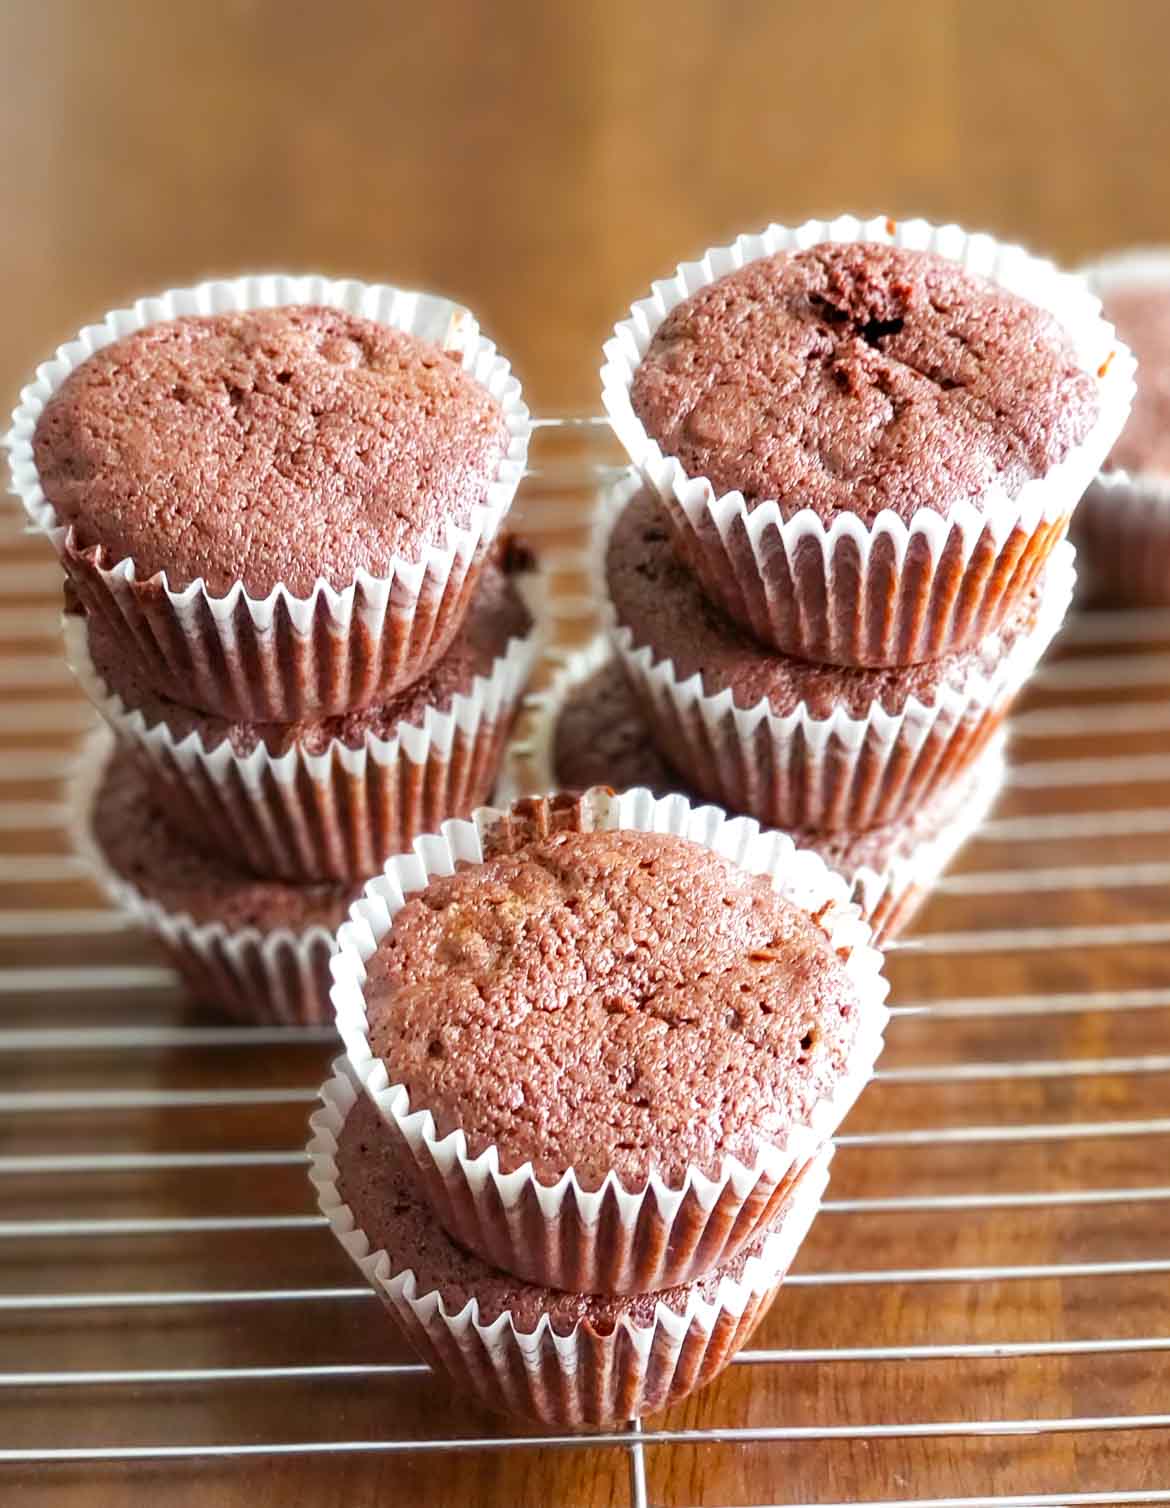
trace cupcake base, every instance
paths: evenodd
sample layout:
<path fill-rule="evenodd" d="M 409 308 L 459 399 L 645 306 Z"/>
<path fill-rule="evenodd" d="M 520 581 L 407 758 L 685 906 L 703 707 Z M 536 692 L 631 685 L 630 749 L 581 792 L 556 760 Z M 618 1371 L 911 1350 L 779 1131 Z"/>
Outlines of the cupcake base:
<path fill-rule="evenodd" d="M 1088 601 L 1103 606 L 1170 607 L 1170 471 L 1166 466 L 1164 411 L 1165 376 L 1167 299 L 1170 295 L 1170 248 L 1137 248 L 1112 254 L 1081 269 L 1090 289 L 1102 299 L 1106 312 L 1116 315 L 1121 330 L 1130 332 L 1139 361 L 1139 391 L 1131 421 L 1110 458 L 1110 470 L 1103 470 L 1089 487 L 1073 518 L 1072 535 L 1080 551 Z"/>
<path fill-rule="evenodd" d="M 524 1282 L 488 1265 L 450 1241 L 420 1194 L 409 1162 L 343 1064 L 322 1091 L 322 1108 L 313 1116 L 310 1176 L 333 1232 L 379 1295 L 408 1342 L 425 1362 L 483 1405 L 549 1427 L 574 1430 L 613 1425 L 667 1407 L 709 1382 L 728 1364 L 762 1318 L 815 1215 L 827 1180 L 828 1151 L 807 1168 L 770 1230 L 731 1264 L 669 1291 L 617 1298 L 553 1290 Z"/>
<path fill-rule="evenodd" d="M 624 483 L 600 511 L 594 545 L 595 570 L 608 589 L 607 618 L 616 649 L 636 691 L 654 742 L 690 787 L 725 809 L 740 811 L 775 829 L 854 833 L 912 817 L 941 790 L 969 773 L 994 736 L 1021 688 L 1062 623 L 1075 583 L 1072 546 L 1057 548 L 1039 585 L 1017 608 L 1008 622 L 974 649 L 950 655 L 936 664 L 881 671 L 814 666 L 766 651 L 706 599 L 698 581 L 674 553 L 657 499 L 634 483 Z"/>
<path fill-rule="evenodd" d="M 1124 472 L 1104 472 L 1091 484 L 1074 517 L 1073 533 L 1086 583 L 1086 597 L 1091 603 L 1105 606 L 1170 607 L 1170 478 L 1132 476 Z"/>
<path fill-rule="evenodd" d="M 155 939 L 193 997 L 239 1022 L 288 1026 L 327 1026 L 333 1022 L 329 999 L 329 960 L 332 953 L 332 934 L 323 930 L 296 932 L 280 929 L 256 937 L 213 925 L 191 926 L 187 918 L 166 915 L 149 906 L 136 905 L 124 895 L 118 900 Z"/>
<path fill-rule="evenodd" d="M 152 693 L 117 660 L 118 639 L 82 613 L 65 614 L 66 655 L 87 694 L 141 764 L 145 776 L 173 824 L 201 848 L 260 874 L 296 883 L 363 879 L 376 871 L 389 855 L 406 851 L 417 834 L 432 831 L 451 816 L 465 816 L 490 796 L 519 702 L 539 646 L 543 586 L 524 550 L 516 547 L 488 566 L 456 642 L 430 674 L 390 704 L 330 720 L 306 720 L 291 726 L 221 720 Z"/>
<path fill-rule="evenodd" d="M 1002 540 L 991 527 L 969 519 L 965 529 L 928 526 L 911 533 L 894 521 L 868 539 L 839 528 L 830 545 L 811 524 L 803 535 L 784 524 L 755 529 L 737 516 L 722 533 L 706 515 L 693 520 L 672 494 L 662 499 L 683 555 L 709 595 L 762 642 L 800 660 L 843 667 L 896 668 L 930 661 L 975 645 L 995 631 L 1036 582 L 1069 528 L 1070 512 L 1011 529 Z"/>

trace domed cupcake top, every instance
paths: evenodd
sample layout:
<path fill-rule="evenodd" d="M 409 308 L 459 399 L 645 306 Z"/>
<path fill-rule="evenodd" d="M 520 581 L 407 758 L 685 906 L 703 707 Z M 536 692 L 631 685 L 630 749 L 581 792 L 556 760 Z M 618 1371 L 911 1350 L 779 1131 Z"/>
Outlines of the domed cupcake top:
<path fill-rule="evenodd" d="M 36 426 L 32 445 L 42 489 L 62 521 L 73 525 L 79 548 L 99 547 L 107 566 L 129 557 L 140 582 L 163 570 L 175 590 L 201 577 L 212 593 L 225 594 L 237 580 L 256 598 L 282 583 L 296 595 L 308 595 L 319 576 L 343 590 L 360 570 L 387 575 L 394 558 L 418 559 L 429 542 L 443 543 L 446 524 L 465 525 L 495 477 L 510 440 L 501 405 L 452 353 L 407 332 L 334 308 L 296 305 L 182 318 L 147 327 L 100 349 L 69 375 L 49 400 Z"/>
<path fill-rule="evenodd" d="M 906 519 L 923 506 L 942 513 L 966 500 L 977 504 L 992 483 L 1011 495 L 1058 464 L 1090 431 L 1099 411 L 1094 378 L 1079 367 L 1072 342 L 1050 314 L 936 254 L 865 242 L 847 242 L 761 258 L 708 285 L 675 307 L 658 328 L 633 379 L 631 403 L 646 432 L 691 475 L 708 477 L 717 494 L 739 490 L 748 504 L 777 499 L 785 517 L 809 507 L 825 522 L 846 511 L 869 525 L 884 508 Z"/>
<path fill-rule="evenodd" d="M 494 1144 L 506 1173 L 530 1161 L 539 1180 L 550 1184 L 571 1168 L 584 1188 L 597 1188 L 611 1169 L 631 1189 L 654 1171 L 675 1188 L 693 1165 L 714 1176 L 728 1154 L 750 1165 L 761 1142 L 782 1142 L 787 1131 L 807 1121 L 844 1075 L 862 1011 L 857 987 L 818 919 L 707 848 L 673 835 L 625 830 L 559 833 L 430 883 L 406 901 L 368 962 L 364 989 L 372 1053 L 384 1061 L 391 1082 L 406 1086 L 412 1109 L 430 1109 L 440 1137 L 461 1128 L 472 1157 Z"/>

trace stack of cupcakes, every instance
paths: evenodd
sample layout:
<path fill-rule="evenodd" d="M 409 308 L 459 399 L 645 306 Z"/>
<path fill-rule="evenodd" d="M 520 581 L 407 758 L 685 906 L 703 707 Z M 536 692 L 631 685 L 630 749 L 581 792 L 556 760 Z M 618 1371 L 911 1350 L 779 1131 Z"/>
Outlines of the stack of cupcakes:
<path fill-rule="evenodd" d="M 555 761 L 549 778 L 564 789 L 600 777 L 681 789 L 794 834 L 845 874 L 880 934 L 890 935 L 994 795 L 1003 758 L 995 735 L 1019 689 L 1060 625 L 1074 589 L 1073 548 L 1063 541 L 1072 510 L 1123 426 L 1133 392 L 1133 361 L 1083 284 L 1018 250 L 948 227 L 846 219 L 766 232 L 682 266 L 617 327 L 602 374 L 605 406 L 637 473 L 603 507 L 595 558 L 625 685 L 607 668 L 574 667 L 572 704 L 543 735 Z M 610 747 L 625 749 L 621 772 L 598 768 L 603 728 Z"/>
<path fill-rule="evenodd" d="M 84 688 L 117 734 L 112 759 L 94 750 L 80 796 L 80 835 L 112 892 L 156 933 L 195 988 L 228 1011 L 258 1019 L 325 1021 L 331 939 L 360 884 L 391 852 L 487 799 L 536 648 L 532 560 L 500 530 L 524 468 L 530 425 L 517 381 L 467 312 L 444 300 L 388 288 L 314 278 L 248 278 L 169 293 L 110 315 L 59 350 L 24 391 L 8 441 L 14 483 L 33 525 L 49 534 L 65 570 L 67 652 Z"/>
<path fill-rule="evenodd" d="M 578 797 L 531 799 L 446 824 L 370 882 L 339 935 L 332 994 L 347 1055 L 324 1090 L 309 1150 L 320 1204 L 335 1233 L 421 1356 L 485 1404 L 563 1429 L 610 1424 L 666 1406 L 712 1378 L 735 1354 L 766 1309 L 814 1216 L 827 1179 L 829 1140 L 872 1072 L 887 1017 L 880 955 L 839 877 L 784 836 L 674 797 L 592 790 Z"/>

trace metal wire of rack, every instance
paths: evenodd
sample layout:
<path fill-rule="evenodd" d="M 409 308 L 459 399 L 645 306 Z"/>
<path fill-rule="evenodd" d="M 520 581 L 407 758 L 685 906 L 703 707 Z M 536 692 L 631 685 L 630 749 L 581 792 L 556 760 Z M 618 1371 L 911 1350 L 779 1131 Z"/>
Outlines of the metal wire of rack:
<path fill-rule="evenodd" d="M 9 515 L 0 536 L 0 1361 L 0 1478 L 55 1503 L 83 1502 L 92 1471 L 132 1502 L 139 1468 L 280 1462 L 427 1461 L 427 1502 L 470 1501 L 456 1456 L 526 1457 L 538 1475 L 480 1478 L 475 1502 L 559 1501 L 671 1505 L 860 1502 L 896 1508 L 1170 1503 L 1170 1218 L 1170 977 L 1169 834 L 1170 613 L 1116 613 L 1075 619 L 1014 722 L 1015 754 L 1004 798 L 892 960 L 895 1012 L 881 1071 L 842 1135 L 830 1198 L 770 1318 L 723 1380 L 664 1418 L 592 1436 L 528 1435 L 461 1409 L 374 1322 L 372 1294 L 353 1282 L 308 1198 L 300 1130 L 335 1041 L 331 1030 L 225 1026 L 190 1013 L 167 970 L 92 889 L 70 849 L 59 783 L 90 716 L 56 651 L 58 568 Z M 557 580 L 556 621 L 562 643 L 581 639 L 591 619 L 581 552 L 588 500 L 597 483 L 621 470 L 603 420 L 546 421 L 520 505 L 522 524 Z M 236 1474 L 213 1500 L 244 1502 L 250 1479 Z"/>

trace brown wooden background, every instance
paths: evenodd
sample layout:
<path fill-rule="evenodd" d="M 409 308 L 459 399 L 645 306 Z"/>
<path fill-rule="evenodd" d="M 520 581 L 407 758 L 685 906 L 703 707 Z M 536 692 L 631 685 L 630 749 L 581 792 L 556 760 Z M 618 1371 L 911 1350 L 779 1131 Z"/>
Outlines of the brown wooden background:
<path fill-rule="evenodd" d="M 212 273 L 269 268 L 324 270 L 435 288 L 473 303 L 544 410 L 594 408 L 598 344 L 615 318 L 653 277 L 718 239 L 777 220 L 852 209 L 953 218 L 1073 260 L 1120 242 L 1170 238 L 1170 8 L 1160 0 L 747 0 L 388 0 L 206 0 L 6 0 L 0 10 L 4 329 L 0 389 L 13 390 L 27 367 L 85 319 L 135 295 Z"/>
<path fill-rule="evenodd" d="M 12 397 L 25 372 L 88 317 L 139 294 L 213 273 L 262 268 L 318 269 L 427 286 L 465 298 L 515 362 L 538 412 L 595 412 L 600 340 L 649 279 L 719 238 L 778 219 L 851 209 L 957 218 L 1074 260 L 1121 243 L 1170 239 L 1170 7 L 1159 0 L 956 0 L 521 4 L 425 0 L 420 4 L 8 0 L 0 6 L 0 140 L 4 145 L 0 385 Z M 1149 990 L 1166 983 L 1165 886 L 1062 889 L 1054 867 L 1165 863 L 1167 825 L 1132 823 L 1099 840 L 1096 813 L 1170 809 L 1170 783 L 1159 775 L 1170 670 L 1170 628 L 1145 644 L 1077 642 L 1089 676 L 1039 685 L 1016 745 L 1023 762 L 1126 758 L 1141 777 L 1047 783 L 1041 770 L 1006 795 L 992 833 L 922 918 L 926 933 L 983 939 L 901 955 L 894 966 L 899 1001 Z M 880 1142 L 838 1155 L 833 1193 L 848 1198 L 1147 1187 L 1170 1183 L 1170 1134 L 897 1145 L 914 1128 L 1141 1121 L 1165 1114 L 1170 1005 L 1133 1013 L 1088 1011 L 900 1021 L 882 1067 L 912 1076 L 873 1087 L 849 1127 Z M 1124 1430 L 1011 1439 L 851 1440 L 839 1444 L 653 1447 L 646 1453 L 650 1502 L 680 1505 L 1167 1487 L 1170 1432 Z M 162 1501 L 177 1505 L 603 1505 L 629 1501 L 624 1452 L 586 1450 L 0 1469 L 0 1503 L 77 1508 Z M 1156 1413 L 1168 1406 L 1166 1352 L 1004 1360 L 743 1367 L 654 1427 L 691 1428 Z M 356 1377 L 336 1383 L 0 1390 L 0 1447 L 494 1434 L 492 1420 L 453 1406 L 437 1383 Z M 772 1348 L 1155 1336 L 1168 1330 L 1165 1274 L 787 1291 L 755 1343 Z M 0 1314 L 0 1371 L 400 1360 L 358 1303 Z M 1167 1203 L 822 1217 L 802 1258 L 803 1271 L 1154 1259 L 1167 1256 Z M 322 1232 L 5 1241 L 0 1247 L 2 1294 L 348 1284 L 353 1274 Z M 309 1208 L 302 1170 L 292 1165 L 196 1173 L 6 1178 L 0 1190 L 2 1220 L 285 1213 Z M 292 1046 L 35 1053 L 0 1056 L 0 1097 L 42 1091 L 312 1088 L 326 1049 L 305 1041 Z M 0 1119 L 3 1155 L 297 1148 L 305 1105 L 23 1114 Z M 0 943 L 5 1028 L 184 1026 L 205 1021 L 170 985 L 123 990 L 16 988 L 20 969 L 152 965 L 146 943 L 119 933 L 56 937 L 9 926 Z M 60 758 L 79 719 L 67 705 L 57 733 L 22 725 L 30 703 L 61 704 L 64 681 L 8 669 L 55 657 L 54 578 L 38 541 L 0 540 L 2 741 L 6 757 Z M 66 841 L 47 816 L 45 831 L 17 823 L 0 835 L 0 905 L 12 914 L 97 904 L 86 881 L 40 882 L 27 854 L 51 870 Z M 1023 927 L 1139 928 L 1131 945 L 989 945 L 985 932 Z M 996 1063 L 1141 1060 L 1141 1068 L 997 1077 Z M 1012 822 L 1091 819 L 1087 838 L 1032 843 L 1011 826 Z M 4 805 L 57 799 L 49 765 L 4 788 Z M 981 889 L 981 874 L 1043 869 L 1049 882 Z M 955 1063 L 992 1063 L 985 1079 L 947 1077 Z M 1111 723 L 1117 715 L 1151 731 L 1123 740 Z M 1125 685 L 1136 652 L 1152 667 Z M 1055 738 L 1046 708 L 1075 732 Z"/>

